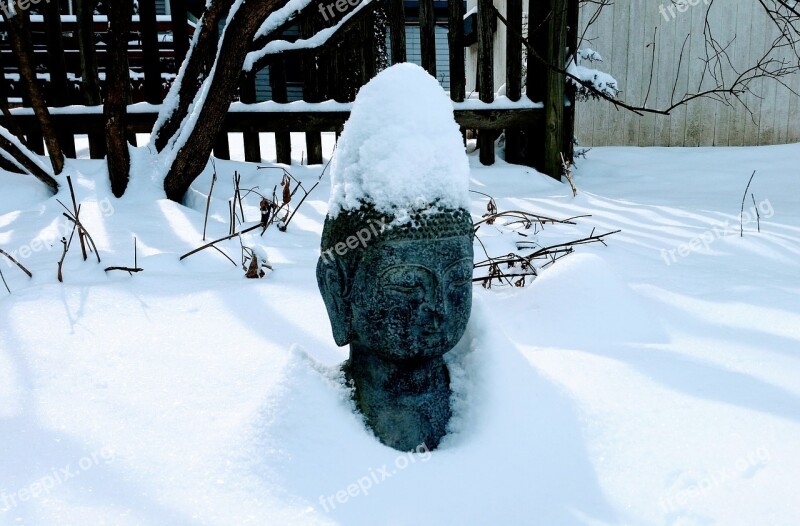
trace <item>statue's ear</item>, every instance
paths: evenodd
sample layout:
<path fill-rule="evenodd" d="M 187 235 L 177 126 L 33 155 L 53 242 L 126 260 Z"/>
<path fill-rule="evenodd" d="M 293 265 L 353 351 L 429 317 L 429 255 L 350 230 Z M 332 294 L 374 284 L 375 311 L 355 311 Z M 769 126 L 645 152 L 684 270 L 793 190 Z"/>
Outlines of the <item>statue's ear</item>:
<path fill-rule="evenodd" d="M 338 257 L 323 253 L 317 264 L 317 277 L 318 285 L 326 307 L 331 324 L 335 342 L 339 346 L 350 344 L 351 326 L 350 292 L 351 288 L 347 272 L 343 261 Z"/>

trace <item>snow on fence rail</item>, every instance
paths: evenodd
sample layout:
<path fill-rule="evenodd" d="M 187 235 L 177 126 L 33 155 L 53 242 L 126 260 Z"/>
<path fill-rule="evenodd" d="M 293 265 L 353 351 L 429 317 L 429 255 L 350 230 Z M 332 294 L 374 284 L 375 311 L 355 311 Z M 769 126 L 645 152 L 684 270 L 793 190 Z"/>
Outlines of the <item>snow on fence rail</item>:
<path fill-rule="evenodd" d="M 214 155 L 223 159 L 230 158 L 227 133 L 242 133 L 246 136 L 245 144 L 252 140 L 255 147 L 245 149 L 245 161 L 260 162 L 260 132 L 340 132 L 350 113 L 351 104 L 328 101 L 320 103 L 296 102 L 283 104 L 270 101 L 254 104 L 233 103 L 227 115 L 223 130 L 215 146 Z M 521 128 L 542 123 L 543 112 L 541 103 L 533 103 L 526 98 L 514 102 L 502 97 L 491 103 L 485 103 L 475 100 L 453 103 L 455 120 L 463 128 L 499 131 L 508 128 Z M 50 109 L 53 120 L 58 129 L 72 136 L 88 134 L 102 134 L 104 129 L 103 106 L 70 106 Z M 140 102 L 128 107 L 129 132 L 134 133 L 151 133 L 161 106 Z M 31 108 L 17 108 L 10 110 L 13 118 L 24 134 L 35 133 L 39 125 Z M 8 126 L 7 118 L 0 115 L 0 126 Z"/>

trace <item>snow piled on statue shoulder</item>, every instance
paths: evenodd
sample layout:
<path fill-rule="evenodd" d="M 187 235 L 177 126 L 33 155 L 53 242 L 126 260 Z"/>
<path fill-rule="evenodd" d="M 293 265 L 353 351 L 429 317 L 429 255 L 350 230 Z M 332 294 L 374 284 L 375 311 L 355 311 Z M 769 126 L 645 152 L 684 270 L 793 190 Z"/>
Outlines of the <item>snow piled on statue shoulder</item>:
<path fill-rule="evenodd" d="M 335 218 L 341 210 L 358 210 L 366 201 L 382 212 L 399 217 L 407 216 L 407 211 L 433 204 L 438 208 L 468 208 L 469 165 L 459 128 L 454 119 L 452 103 L 437 81 L 416 64 L 404 63 L 390 67 L 379 74 L 359 91 L 335 152 L 331 169 L 332 186 L 328 214 Z"/>

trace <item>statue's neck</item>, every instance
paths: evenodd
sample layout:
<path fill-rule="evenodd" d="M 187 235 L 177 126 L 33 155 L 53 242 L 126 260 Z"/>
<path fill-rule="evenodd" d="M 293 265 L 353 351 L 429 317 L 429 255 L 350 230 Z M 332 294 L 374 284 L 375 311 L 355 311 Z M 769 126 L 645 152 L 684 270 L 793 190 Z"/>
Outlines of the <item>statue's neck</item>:
<path fill-rule="evenodd" d="M 348 376 L 358 383 L 360 388 L 381 389 L 400 396 L 410 396 L 429 392 L 431 388 L 435 388 L 442 385 L 449 386 L 448 372 L 443 357 L 435 357 L 430 359 L 395 361 L 384 359 L 369 349 L 360 346 L 356 343 L 352 343 L 349 360 L 346 369 Z"/>
<path fill-rule="evenodd" d="M 343 368 L 347 379 L 355 388 L 354 397 L 359 410 L 365 417 L 369 425 L 384 444 L 402 451 L 408 451 L 423 445 L 431 449 L 437 447 L 446 430 L 450 415 L 449 399 L 450 395 L 448 370 L 442 356 L 422 361 L 405 361 L 397 362 L 383 359 L 370 350 L 351 343 L 350 357 Z"/>

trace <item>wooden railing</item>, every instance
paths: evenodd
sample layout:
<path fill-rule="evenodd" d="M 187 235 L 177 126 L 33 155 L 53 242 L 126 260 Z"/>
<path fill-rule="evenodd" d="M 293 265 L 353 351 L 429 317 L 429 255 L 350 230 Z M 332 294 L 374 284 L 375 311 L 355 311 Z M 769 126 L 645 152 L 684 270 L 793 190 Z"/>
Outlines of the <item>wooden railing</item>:
<path fill-rule="evenodd" d="M 242 133 L 245 137 L 245 161 L 261 162 L 259 133 L 320 132 L 340 132 L 349 116 L 351 104 L 330 102 L 315 104 L 301 102 L 285 104 L 267 102 L 255 104 L 233 103 L 227 115 L 222 132 L 215 146 L 214 155 L 219 158 L 226 159 L 230 158 L 227 133 Z M 524 104 L 486 105 L 473 100 L 463 103 L 454 103 L 454 118 L 462 128 L 500 131 L 507 128 L 519 128 L 542 123 L 543 111 L 539 105 Z M 103 107 L 74 106 L 50 109 L 56 127 L 60 130 L 68 130 L 74 143 L 77 135 L 102 134 L 104 129 Z M 130 133 L 151 133 L 161 106 L 142 103 L 129 106 L 128 123 Z M 13 118 L 24 134 L 36 134 L 40 128 L 31 108 L 16 108 L 11 111 Z M 7 126 L 6 118 L 0 115 L 0 126 Z M 43 147 L 38 153 L 44 153 Z"/>

